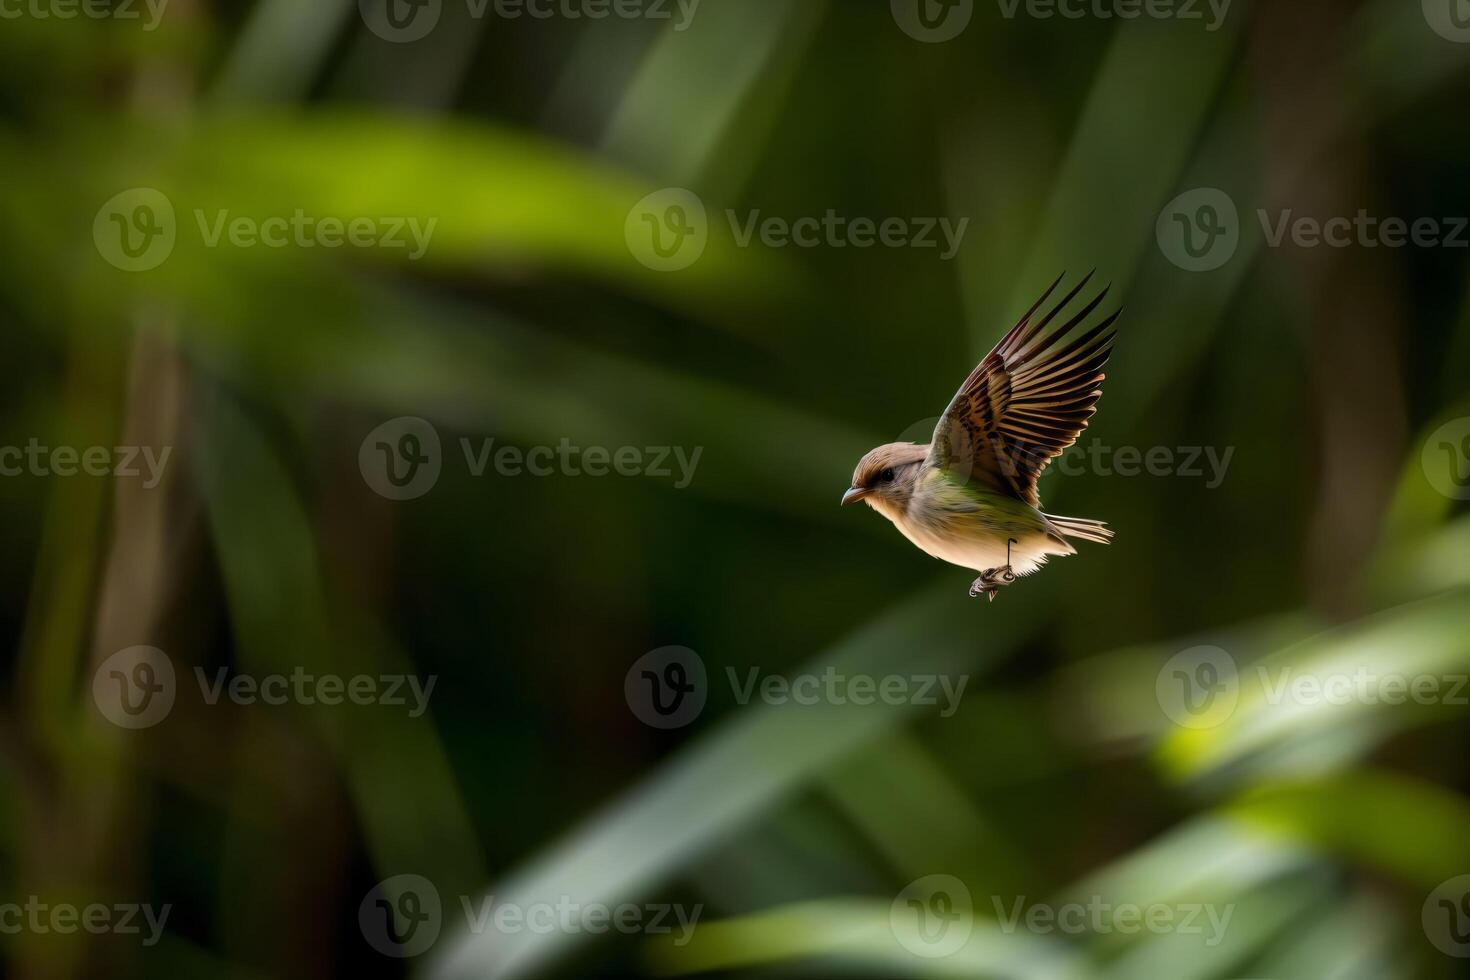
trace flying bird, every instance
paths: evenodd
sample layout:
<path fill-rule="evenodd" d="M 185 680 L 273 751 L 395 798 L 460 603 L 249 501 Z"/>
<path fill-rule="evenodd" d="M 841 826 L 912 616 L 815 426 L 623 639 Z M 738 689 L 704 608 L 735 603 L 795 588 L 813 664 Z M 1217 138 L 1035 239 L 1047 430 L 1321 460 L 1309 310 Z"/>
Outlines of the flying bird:
<path fill-rule="evenodd" d="M 861 457 L 841 504 L 863 501 L 891 521 L 910 542 L 933 557 L 980 572 L 969 589 L 972 597 L 985 594 L 991 602 L 1001 587 L 1035 571 L 1052 555 L 1075 555 L 1073 539 L 1107 544 L 1114 535 L 1102 521 L 1044 514 L 1036 487 L 1038 475 L 1051 460 L 1074 444 L 1096 409 L 1120 309 L 1089 327 L 1084 326 L 1106 296 L 1107 288 L 1058 326 L 1047 330 L 1091 280 L 1091 273 L 1039 319 L 1034 319 L 1066 274 L 1056 280 L 964 381 L 942 416 L 929 444 L 896 443 L 879 446 Z"/>

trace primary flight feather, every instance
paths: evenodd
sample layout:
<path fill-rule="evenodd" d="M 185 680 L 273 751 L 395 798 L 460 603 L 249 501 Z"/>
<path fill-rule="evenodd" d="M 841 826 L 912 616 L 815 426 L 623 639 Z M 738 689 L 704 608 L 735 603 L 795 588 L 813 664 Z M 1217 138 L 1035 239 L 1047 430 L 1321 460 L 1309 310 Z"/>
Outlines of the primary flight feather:
<path fill-rule="evenodd" d="M 1040 317 L 1036 317 L 1063 279 L 1058 278 L 963 382 L 939 422 L 929 444 L 897 443 L 876 447 L 860 460 L 841 503 L 863 501 L 893 522 L 903 535 L 929 555 L 981 573 L 969 589 L 972 596 L 985 594 L 992 602 L 999 587 L 1036 570 L 1051 555 L 1076 554 L 1071 539 L 1108 543 L 1113 533 L 1100 521 L 1043 514 L 1035 483 L 1043 468 L 1075 442 L 1095 412 L 1120 310 L 1087 325 L 1108 292 L 1107 288 L 1068 317 L 1063 315 L 1091 278 L 1090 274 Z"/>

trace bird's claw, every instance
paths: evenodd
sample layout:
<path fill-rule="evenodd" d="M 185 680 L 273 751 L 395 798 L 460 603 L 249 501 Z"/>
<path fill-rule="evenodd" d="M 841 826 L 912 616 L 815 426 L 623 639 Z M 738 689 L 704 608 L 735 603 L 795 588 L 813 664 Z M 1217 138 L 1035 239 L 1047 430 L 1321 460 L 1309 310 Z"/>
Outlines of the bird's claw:
<path fill-rule="evenodd" d="M 1013 583 L 1016 577 L 1011 566 L 1007 565 L 1001 568 L 986 569 L 972 584 L 969 593 L 972 598 L 984 593 L 992 603 L 1001 585 Z"/>

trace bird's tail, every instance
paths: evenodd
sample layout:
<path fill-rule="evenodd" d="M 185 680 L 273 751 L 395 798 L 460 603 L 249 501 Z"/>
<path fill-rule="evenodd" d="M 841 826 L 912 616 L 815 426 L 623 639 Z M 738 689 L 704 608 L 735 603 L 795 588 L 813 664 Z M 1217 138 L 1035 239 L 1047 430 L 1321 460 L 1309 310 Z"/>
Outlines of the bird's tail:
<path fill-rule="evenodd" d="M 1104 522 L 1090 519 L 1065 517 L 1052 515 L 1043 515 L 1054 527 L 1067 537 L 1104 544 L 1110 543 L 1113 537 L 1113 533 Z"/>

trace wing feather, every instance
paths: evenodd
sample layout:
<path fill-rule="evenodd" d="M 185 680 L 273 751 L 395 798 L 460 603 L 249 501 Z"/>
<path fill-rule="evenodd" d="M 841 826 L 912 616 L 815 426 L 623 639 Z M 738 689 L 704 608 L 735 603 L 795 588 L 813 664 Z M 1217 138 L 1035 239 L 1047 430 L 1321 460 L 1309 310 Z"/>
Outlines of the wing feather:
<path fill-rule="evenodd" d="M 1087 275 L 1040 318 L 1035 317 L 1065 277 L 1059 277 L 971 373 L 952 400 L 935 431 L 928 463 L 944 468 L 966 482 L 975 480 L 1039 508 L 1036 480 L 1047 464 L 1075 442 L 1096 410 L 1107 361 L 1116 336 L 1118 310 L 1082 330 L 1109 292 L 1108 287 L 1053 329 L 1046 329 L 1069 307 L 1093 276 Z"/>

